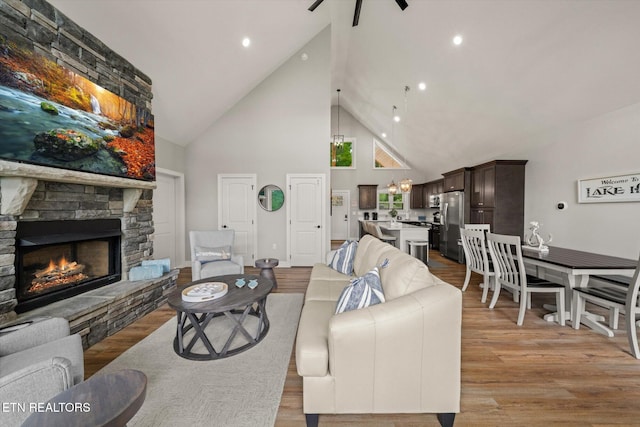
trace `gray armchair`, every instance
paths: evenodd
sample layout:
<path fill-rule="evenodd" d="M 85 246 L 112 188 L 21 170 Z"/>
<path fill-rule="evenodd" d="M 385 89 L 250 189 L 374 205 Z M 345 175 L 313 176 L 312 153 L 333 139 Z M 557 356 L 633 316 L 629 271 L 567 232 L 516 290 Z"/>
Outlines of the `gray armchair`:
<path fill-rule="evenodd" d="M 233 255 L 233 247 L 235 236 L 235 231 L 230 229 L 225 230 L 207 231 L 189 231 L 191 252 L 192 270 L 192 280 L 198 280 L 204 278 L 230 274 L 244 274 L 244 265 L 242 255 Z"/>
<path fill-rule="evenodd" d="M 2 413 L 2 424 L 7 426 L 20 425 L 30 414 L 28 410 L 30 403 L 43 403 L 70 387 L 83 381 L 84 377 L 84 366 L 82 342 L 78 334 L 70 335 L 68 320 L 61 318 L 49 318 L 33 322 L 24 327 L 20 326 L 0 329 L 0 401 L 26 405 L 27 411 L 13 411 Z"/>

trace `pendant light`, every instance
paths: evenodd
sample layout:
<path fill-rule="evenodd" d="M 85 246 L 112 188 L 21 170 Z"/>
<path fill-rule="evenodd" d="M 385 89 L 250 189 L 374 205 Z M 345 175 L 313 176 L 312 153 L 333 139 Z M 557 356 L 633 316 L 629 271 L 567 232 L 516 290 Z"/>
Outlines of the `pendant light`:
<path fill-rule="evenodd" d="M 338 107 L 337 112 L 337 134 L 333 134 L 333 144 L 338 146 L 343 144 L 344 142 L 344 135 L 340 135 L 340 95 L 341 89 L 337 89 L 337 95 L 338 99 L 337 104 Z"/>
<path fill-rule="evenodd" d="M 394 105 L 392 109 L 392 113 L 391 134 L 391 140 L 394 144 L 395 141 L 394 136 L 394 122 L 398 122 L 400 121 L 400 117 L 396 114 L 397 107 Z M 393 195 L 397 194 L 398 190 L 398 186 L 397 186 L 392 177 L 392 181 L 387 187 L 389 194 Z"/>

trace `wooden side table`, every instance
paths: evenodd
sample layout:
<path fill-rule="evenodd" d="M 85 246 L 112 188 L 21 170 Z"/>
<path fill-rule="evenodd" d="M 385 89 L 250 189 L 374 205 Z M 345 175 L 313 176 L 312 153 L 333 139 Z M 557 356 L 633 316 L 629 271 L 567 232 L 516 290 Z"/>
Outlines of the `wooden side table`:
<path fill-rule="evenodd" d="M 261 268 L 260 276 L 270 280 L 273 282 L 273 288 L 277 290 L 277 283 L 273 268 L 279 265 L 279 260 L 274 258 L 267 258 L 263 259 L 259 259 L 255 261 L 255 265 L 257 268 Z"/>
<path fill-rule="evenodd" d="M 127 369 L 111 373 L 95 375 L 59 394 L 42 405 L 41 411 L 32 413 L 26 420 L 23 426 L 30 427 L 44 427 L 103 426 L 117 427 L 124 426 L 135 415 L 145 400 L 147 385 L 147 378 L 145 374 L 137 370 Z"/>

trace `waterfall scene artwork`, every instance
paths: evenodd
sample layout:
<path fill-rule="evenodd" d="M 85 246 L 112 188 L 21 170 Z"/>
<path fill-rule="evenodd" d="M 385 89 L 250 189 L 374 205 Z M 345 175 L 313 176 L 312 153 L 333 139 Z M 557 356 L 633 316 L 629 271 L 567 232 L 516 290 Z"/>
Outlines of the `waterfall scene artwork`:
<path fill-rule="evenodd" d="M 30 50 L 19 46 L 0 35 L 0 159 L 150 181 L 155 180 L 155 150 L 153 118 L 148 109 L 138 107 L 81 76 Z"/>

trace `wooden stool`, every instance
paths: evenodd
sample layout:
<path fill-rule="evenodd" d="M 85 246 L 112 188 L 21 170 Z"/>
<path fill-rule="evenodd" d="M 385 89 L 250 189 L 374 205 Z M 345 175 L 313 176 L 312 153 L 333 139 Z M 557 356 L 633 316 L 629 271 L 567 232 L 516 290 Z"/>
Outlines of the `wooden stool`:
<path fill-rule="evenodd" d="M 422 240 L 407 240 L 407 246 L 409 250 L 410 255 L 422 260 L 426 265 L 429 259 L 428 245 L 428 241 Z M 418 255 L 418 248 L 423 248 L 425 254 L 424 258 L 427 259 L 422 259 Z"/>

